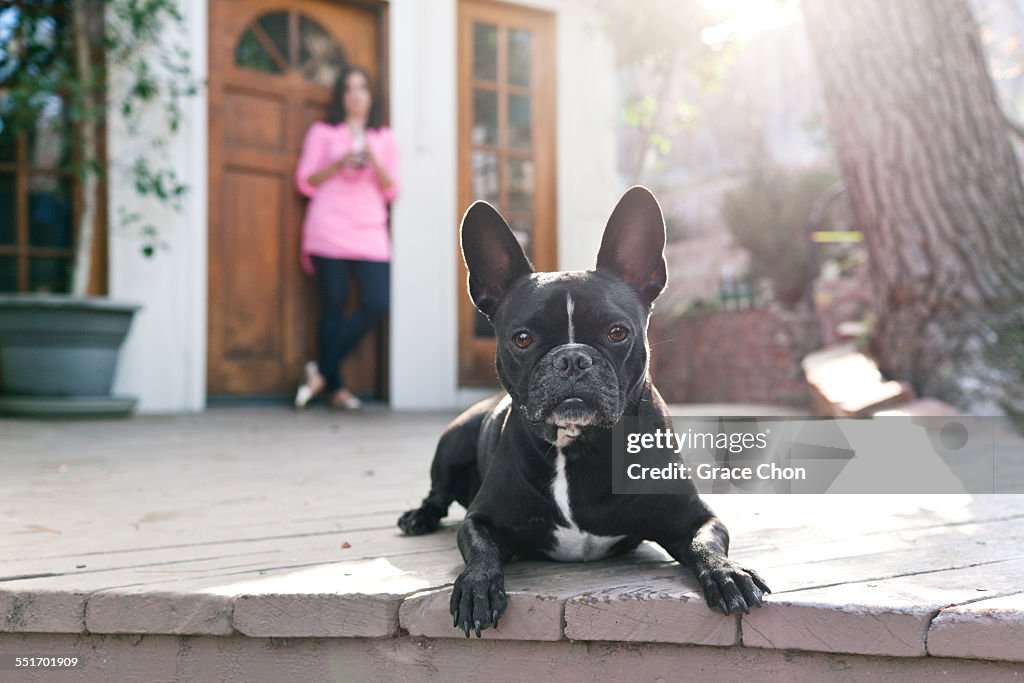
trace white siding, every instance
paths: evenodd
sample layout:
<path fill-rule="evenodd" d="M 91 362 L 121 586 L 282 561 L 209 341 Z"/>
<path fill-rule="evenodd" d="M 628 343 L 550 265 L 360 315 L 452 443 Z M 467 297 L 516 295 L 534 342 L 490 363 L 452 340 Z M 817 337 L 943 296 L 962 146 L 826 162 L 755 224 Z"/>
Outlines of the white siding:
<path fill-rule="evenodd" d="M 456 120 L 456 0 L 432 0 L 428 13 L 417 0 L 391 1 L 392 119 L 402 149 L 404 194 L 394 211 L 395 255 L 393 265 L 391 360 L 391 405 L 401 409 L 460 408 L 491 392 L 457 387 L 457 297 L 467 296 L 464 282 L 456 282 L 456 225 L 465 207 L 457 207 Z M 583 0 L 552 0 L 520 3 L 556 12 L 558 213 L 559 266 L 563 269 L 585 269 L 593 266 L 605 222 L 623 188 L 615 172 L 615 125 L 619 112 L 616 103 L 612 49 L 602 35 L 601 28 Z"/>
<path fill-rule="evenodd" d="M 143 303 L 123 350 L 113 392 L 140 397 L 139 412 L 173 412 L 202 410 L 205 404 L 207 269 L 207 103 L 205 92 L 185 101 L 181 131 L 168 150 L 170 163 L 191 188 L 180 213 L 139 202 L 134 189 L 114 168 L 107 188 L 111 226 L 109 237 L 109 293 L 112 298 Z M 188 31 L 186 39 L 196 77 L 205 81 L 207 54 L 207 0 L 180 0 Z M 152 259 L 143 258 L 137 232 L 117 227 L 118 208 L 144 213 L 145 220 L 157 226 L 169 249 L 159 251 Z M 128 139 L 116 114 L 112 114 L 108 126 L 108 157 L 114 165 L 134 158 L 133 142 Z M 118 74 L 111 74 L 111 89 L 117 89 Z"/>
<path fill-rule="evenodd" d="M 390 10 L 391 121 L 399 144 L 402 193 L 392 212 L 393 247 L 389 391 L 392 405 L 399 408 L 447 408 L 456 405 L 456 316 L 456 250 L 455 227 L 458 221 L 456 143 L 457 110 L 456 93 L 456 0 L 433 0 L 427 8 L 421 0 L 393 0 Z"/>
<path fill-rule="evenodd" d="M 394 258 L 393 263 L 390 370 L 392 406 L 402 409 L 450 409 L 466 405 L 486 393 L 457 387 L 457 297 L 466 296 L 464 283 L 456 282 L 456 227 L 463 208 L 457 204 L 456 28 L 457 0 L 430 0 L 429 9 L 419 0 L 392 0 L 390 6 L 391 118 L 400 146 L 403 193 L 393 211 Z M 205 405 L 207 268 L 207 101 L 205 93 L 187 102 L 182 130 L 170 152 L 171 161 L 191 188 L 181 214 L 140 204 L 132 188 L 114 177 L 109 185 L 110 216 L 116 220 L 118 206 L 141 211 L 158 226 L 169 247 L 150 260 L 141 256 L 137 234 L 112 228 L 110 238 L 110 296 L 144 304 L 124 349 L 114 391 L 139 396 L 141 412 L 201 411 Z M 616 177 L 614 133 L 617 115 L 612 52 L 584 0 L 552 0 L 522 3 L 557 12 L 557 106 L 559 259 L 562 269 L 580 269 L 592 266 L 605 220 L 623 187 Z M 207 50 L 207 0 L 182 0 L 195 73 L 205 78 Z M 130 159 L 129 143 L 115 118 L 107 128 L 110 159 Z"/>

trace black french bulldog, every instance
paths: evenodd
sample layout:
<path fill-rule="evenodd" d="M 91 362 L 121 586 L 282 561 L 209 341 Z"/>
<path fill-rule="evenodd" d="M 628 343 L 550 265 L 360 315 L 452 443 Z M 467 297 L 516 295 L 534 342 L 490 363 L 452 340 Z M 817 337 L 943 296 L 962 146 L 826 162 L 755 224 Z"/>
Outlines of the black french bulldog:
<path fill-rule="evenodd" d="M 420 507 L 402 514 L 397 525 L 409 536 L 434 532 L 454 500 L 469 510 L 458 532 L 458 545 L 467 566 L 454 584 L 450 607 L 455 626 L 466 633 L 497 625 L 507 605 L 502 564 L 514 556 L 569 561 L 591 560 L 629 551 L 645 540 L 654 541 L 696 574 L 709 607 L 730 615 L 761 605 L 763 593 L 771 591 L 757 573 L 728 560 L 729 533 L 687 481 L 680 494 L 612 495 L 612 426 L 624 416 L 638 416 L 661 428 L 672 428 L 666 406 L 650 379 L 646 335 L 651 306 L 666 284 L 665 228 L 660 206 L 647 188 L 635 187 L 625 192 L 608 221 L 594 271 L 536 273 L 500 213 L 484 202 L 473 203 L 462 220 L 461 237 L 472 301 L 494 326 L 497 338 L 496 369 L 507 394 L 475 404 L 450 424 L 439 441 L 431 469 L 431 490 Z"/>

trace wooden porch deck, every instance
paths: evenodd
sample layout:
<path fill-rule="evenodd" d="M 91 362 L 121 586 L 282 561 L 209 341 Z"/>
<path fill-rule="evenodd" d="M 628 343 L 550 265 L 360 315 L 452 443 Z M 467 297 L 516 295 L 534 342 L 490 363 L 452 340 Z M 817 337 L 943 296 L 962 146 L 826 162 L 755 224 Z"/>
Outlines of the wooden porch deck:
<path fill-rule="evenodd" d="M 612 561 L 585 564 L 513 563 L 506 568 L 510 607 L 499 629 L 468 641 L 452 627 L 447 607 L 450 585 L 463 566 L 455 544 L 456 517 L 434 536 L 403 538 L 394 520 L 423 496 L 436 437 L 451 415 L 400 414 L 374 407 L 357 416 L 314 410 L 300 414 L 277 408 L 220 408 L 201 415 L 105 422 L 0 422 L 0 681 L 309 681 L 524 680 L 534 676 L 564 680 L 722 680 L 949 679 L 1023 680 L 1024 661 L 1024 495 L 864 496 L 708 496 L 733 533 L 732 557 L 759 570 L 775 591 L 761 609 L 739 619 L 710 612 L 696 592 L 696 582 L 652 546 Z M 64 672 L 11 670 L 3 658 L 17 654 L 79 655 L 85 665 Z"/>

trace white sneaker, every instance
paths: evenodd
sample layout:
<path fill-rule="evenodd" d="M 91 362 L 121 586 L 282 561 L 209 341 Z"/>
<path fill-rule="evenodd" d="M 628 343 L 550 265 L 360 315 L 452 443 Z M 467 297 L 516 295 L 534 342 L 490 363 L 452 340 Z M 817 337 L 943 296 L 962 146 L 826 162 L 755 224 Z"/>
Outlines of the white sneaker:
<path fill-rule="evenodd" d="M 350 392 L 348 389 L 342 388 L 333 393 L 329 399 L 329 403 L 333 408 L 352 411 L 361 409 L 363 405 L 360 399 Z"/>
<path fill-rule="evenodd" d="M 295 398 L 294 403 L 296 409 L 303 409 L 309 401 L 317 395 L 323 390 L 326 383 L 324 379 L 319 372 L 316 361 L 309 361 L 304 365 L 305 383 L 298 388 Z"/>

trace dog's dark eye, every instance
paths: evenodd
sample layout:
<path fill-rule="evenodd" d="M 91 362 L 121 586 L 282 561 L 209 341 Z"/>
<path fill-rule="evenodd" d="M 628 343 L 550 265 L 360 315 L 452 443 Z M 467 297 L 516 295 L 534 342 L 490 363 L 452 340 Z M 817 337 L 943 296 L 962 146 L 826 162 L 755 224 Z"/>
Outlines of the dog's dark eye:
<path fill-rule="evenodd" d="M 628 337 L 629 331 L 626 327 L 616 324 L 611 327 L 608 333 L 608 338 L 613 342 L 622 342 Z"/>
<path fill-rule="evenodd" d="M 530 334 L 524 331 L 518 331 L 513 337 L 513 342 L 519 349 L 527 349 L 532 345 L 534 340 Z"/>

